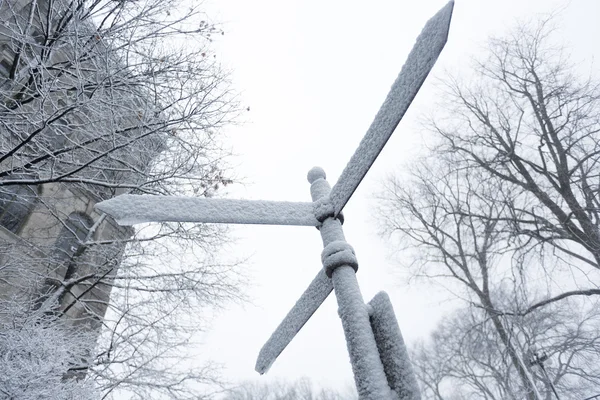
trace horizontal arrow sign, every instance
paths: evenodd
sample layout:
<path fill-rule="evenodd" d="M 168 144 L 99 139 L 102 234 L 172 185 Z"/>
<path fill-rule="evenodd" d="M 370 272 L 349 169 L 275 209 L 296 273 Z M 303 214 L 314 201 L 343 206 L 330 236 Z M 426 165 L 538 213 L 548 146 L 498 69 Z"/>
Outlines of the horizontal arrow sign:
<path fill-rule="evenodd" d="M 187 222 L 210 223 L 253 224 L 311 226 L 317 226 L 321 225 L 315 218 L 313 210 L 313 203 L 305 202 L 292 202 L 198 198 L 144 195 L 133 195 L 125 194 L 96 204 L 95 208 L 110 215 L 121 225 L 130 225 L 147 222 Z"/>
<path fill-rule="evenodd" d="M 370 127 L 336 183 L 331 190 L 330 197 L 337 217 L 340 213 L 378 156 L 404 115 L 436 61 L 447 40 L 449 28 L 454 2 L 450 2 L 428 21 L 410 53 L 407 60 Z"/>
<path fill-rule="evenodd" d="M 310 285 L 274 332 L 266 343 L 261 349 L 256 363 L 255 370 L 261 374 L 266 373 L 276 359 L 296 335 L 333 290 L 332 281 L 326 276 L 325 272 L 321 269 Z"/>

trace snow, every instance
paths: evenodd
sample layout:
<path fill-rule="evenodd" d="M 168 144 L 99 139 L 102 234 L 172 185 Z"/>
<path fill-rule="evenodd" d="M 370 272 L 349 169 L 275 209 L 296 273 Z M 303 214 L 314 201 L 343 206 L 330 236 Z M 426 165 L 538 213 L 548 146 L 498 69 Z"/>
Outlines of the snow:
<path fill-rule="evenodd" d="M 417 382 L 408 354 L 389 296 L 384 292 L 379 292 L 368 304 L 371 317 L 371 324 L 376 341 L 380 356 L 389 385 L 397 394 L 399 400 L 420 400 L 421 398 Z"/>
<path fill-rule="evenodd" d="M 311 184 L 317 180 L 320 179 L 326 179 L 326 174 L 322 167 L 315 166 L 308 171 L 307 178 L 308 182 Z"/>
<path fill-rule="evenodd" d="M 353 247 L 345 241 L 338 240 L 330 242 L 323 250 L 321 256 L 323 266 L 328 277 L 331 277 L 335 268 L 345 265 L 352 267 L 356 273 L 358 269 L 358 264 Z"/>
<path fill-rule="evenodd" d="M 399 123 L 435 63 L 447 40 L 449 28 L 454 2 L 450 2 L 428 21 L 416 42 L 382 106 L 349 162 L 331 191 L 330 197 L 335 209 L 335 215 L 339 214 L 374 162 Z"/>
<path fill-rule="evenodd" d="M 332 282 L 325 274 L 321 269 L 307 289 L 261 349 L 254 369 L 262 375 L 267 372 L 276 359 L 325 300 L 329 295 L 333 289 Z"/>
<path fill-rule="evenodd" d="M 179 197 L 125 194 L 96 204 L 95 208 L 110 215 L 121 225 L 130 225 L 147 222 L 162 222 L 166 221 L 179 222 L 224 223 L 310 226 L 320 226 L 314 215 L 312 202 L 292 202 L 203 198 Z"/>
<path fill-rule="evenodd" d="M 330 197 L 323 197 L 313 202 L 313 212 L 317 220 L 321 222 L 325 220 L 326 218 L 334 216 L 334 209 L 333 204 L 329 198 Z"/>
<path fill-rule="evenodd" d="M 356 386 L 361 400 L 389 400 L 396 399 L 388 384 L 379 354 L 372 329 L 369 322 L 369 316 L 367 307 L 364 303 L 354 271 L 351 267 L 343 266 L 334 270 L 332 279 L 338 304 L 338 312 L 343 326 Z"/>

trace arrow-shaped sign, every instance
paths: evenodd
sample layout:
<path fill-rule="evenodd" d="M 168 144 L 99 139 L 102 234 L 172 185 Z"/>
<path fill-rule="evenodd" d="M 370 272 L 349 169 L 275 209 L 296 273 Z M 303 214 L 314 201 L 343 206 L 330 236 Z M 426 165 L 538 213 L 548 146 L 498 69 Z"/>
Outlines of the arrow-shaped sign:
<path fill-rule="evenodd" d="M 287 346 L 325 300 L 333 290 L 331 279 L 327 277 L 323 269 L 321 269 L 310 285 L 283 320 L 262 348 L 257 359 L 255 370 L 261 374 L 266 373 L 279 355 Z"/>
<path fill-rule="evenodd" d="M 384 368 L 388 383 L 398 396 L 398 400 L 421 400 L 419 390 L 416 378 L 409 357 L 389 296 L 384 292 L 380 292 L 367 304 L 371 307 L 369 311 L 371 324 L 382 363 Z"/>
<path fill-rule="evenodd" d="M 418 38 L 403 67 L 375 118 L 332 190 L 330 196 L 337 217 L 340 213 L 376 159 L 401 120 L 435 63 L 447 40 L 454 2 L 450 2 L 428 21 Z"/>
<path fill-rule="evenodd" d="M 130 225 L 147 222 L 163 222 L 168 221 L 189 222 L 281 225 L 316 226 L 320 224 L 315 217 L 312 202 L 294 202 L 226 199 L 198 198 L 167 196 L 137 195 L 124 194 L 97 204 L 97 209 L 110 215 L 121 225 Z"/>

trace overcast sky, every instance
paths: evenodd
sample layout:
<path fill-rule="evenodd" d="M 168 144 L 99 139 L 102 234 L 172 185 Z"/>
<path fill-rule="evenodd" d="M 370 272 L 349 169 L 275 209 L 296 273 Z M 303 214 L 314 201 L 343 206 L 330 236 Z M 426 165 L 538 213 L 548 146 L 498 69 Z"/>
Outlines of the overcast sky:
<path fill-rule="evenodd" d="M 333 185 L 374 117 L 424 24 L 447 1 L 441 0 L 374 0 L 370 1 L 334 0 L 214 0 L 207 5 L 211 18 L 224 23 L 226 33 L 216 44 L 218 57 L 232 73 L 234 88 L 241 93 L 242 103 L 250 108 L 242 125 L 228 130 L 228 143 L 237 155 L 231 162 L 247 184 L 230 189 L 228 197 L 274 200 L 311 201 L 305 173 L 315 164 L 323 167 Z M 386 175 L 399 170 L 420 148 L 423 136 L 417 121 L 435 102 L 435 79 L 443 77 L 446 70 L 457 72 L 467 68 L 470 56 L 481 53 L 488 35 L 504 33 L 519 18 L 532 18 L 567 5 L 560 18 L 565 44 L 571 47 L 574 61 L 587 60 L 584 71 L 589 71 L 593 55 L 600 55 L 598 40 L 600 36 L 600 0 L 551 1 L 547 0 L 457 0 L 448 42 L 436 66 L 386 147 L 344 211 L 346 238 L 356 251 L 360 266 L 358 278 L 366 302 L 381 290 L 387 291 L 392 299 L 402 332 L 409 343 L 426 336 L 452 304 L 444 301 L 448 296 L 429 287 L 405 284 L 406 275 L 392 258 L 393 249 L 377 236 L 377 222 L 371 209 L 375 204 L 373 197 Z M 319 270 L 322 245 L 319 233 L 314 228 L 249 226 L 234 229 L 238 242 L 227 250 L 240 257 L 251 256 L 243 266 L 253 303 L 242 306 L 232 305 L 218 316 L 205 340 L 204 355 L 225 365 L 225 377 L 231 380 L 309 377 L 321 385 L 342 388 L 353 381 L 334 296 L 330 297 L 263 378 L 253 371 L 258 351 Z"/>

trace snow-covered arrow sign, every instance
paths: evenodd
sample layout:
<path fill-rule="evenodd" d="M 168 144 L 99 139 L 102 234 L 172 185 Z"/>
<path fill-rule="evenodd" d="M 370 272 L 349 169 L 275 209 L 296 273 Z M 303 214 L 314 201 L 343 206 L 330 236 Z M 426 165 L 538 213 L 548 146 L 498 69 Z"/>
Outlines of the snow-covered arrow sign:
<path fill-rule="evenodd" d="M 321 225 L 313 213 L 313 203 L 303 202 L 222 199 L 143 195 L 133 195 L 125 194 L 96 204 L 96 208 L 110 215 L 121 225 L 130 225 L 148 222 L 182 221 L 189 222 L 253 224 L 280 225 L 315 226 Z"/>
<path fill-rule="evenodd" d="M 398 76 L 375 118 L 337 182 L 332 189 L 330 197 L 334 206 L 336 217 L 340 213 L 378 156 L 404 115 L 435 63 L 447 40 L 450 23 L 454 2 L 451 1 L 426 23 Z"/>
<path fill-rule="evenodd" d="M 258 358 L 256 368 L 259 373 L 265 373 L 278 356 L 334 289 L 360 400 L 415 400 L 420 398 L 396 320 L 387 295 L 381 293 L 365 306 L 355 275 L 358 265 L 354 251 L 344 238 L 340 213 L 389 139 L 435 63 L 446 42 L 454 3 L 452 0 L 427 22 L 390 92 L 363 139 L 332 190 L 322 169 L 313 167 L 307 177 L 311 185 L 312 203 L 238 200 L 124 195 L 97 204 L 96 208 L 111 215 L 121 224 L 161 221 L 288 225 L 318 226 L 325 246 L 322 255 L 323 268 L 262 349 Z"/>

